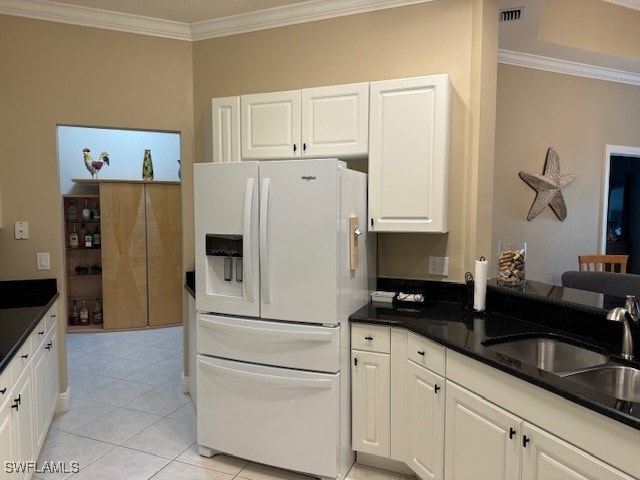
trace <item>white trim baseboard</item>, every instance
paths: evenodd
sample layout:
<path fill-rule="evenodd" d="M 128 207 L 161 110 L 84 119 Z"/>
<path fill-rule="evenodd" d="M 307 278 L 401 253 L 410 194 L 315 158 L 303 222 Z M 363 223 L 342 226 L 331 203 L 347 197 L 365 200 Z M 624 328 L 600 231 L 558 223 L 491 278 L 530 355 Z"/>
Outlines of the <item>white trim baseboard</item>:
<path fill-rule="evenodd" d="M 57 400 L 56 404 L 55 413 L 61 413 L 68 412 L 70 409 L 70 386 L 68 386 L 65 392 L 60 393 Z"/>
<path fill-rule="evenodd" d="M 548 71 L 552 72 L 609 81 L 636 85 L 640 85 L 640 73 L 630 72 L 606 68 L 564 60 L 532 54 L 499 49 L 498 54 L 498 62 L 500 63 Z"/>
<path fill-rule="evenodd" d="M 189 393 L 189 376 L 184 375 L 184 371 L 182 374 L 182 393 L 186 394 Z"/>

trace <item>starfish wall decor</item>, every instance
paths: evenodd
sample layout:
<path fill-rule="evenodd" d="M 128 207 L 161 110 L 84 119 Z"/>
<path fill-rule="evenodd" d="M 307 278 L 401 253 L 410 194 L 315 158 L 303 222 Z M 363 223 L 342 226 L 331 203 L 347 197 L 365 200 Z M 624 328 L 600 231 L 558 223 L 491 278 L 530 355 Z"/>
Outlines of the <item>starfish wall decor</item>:
<path fill-rule="evenodd" d="M 530 221 L 540 214 L 547 206 L 550 206 L 560 221 L 564 221 L 567 216 L 567 208 L 561 190 L 577 179 L 577 176 L 573 174 L 560 174 L 559 156 L 553 147 L 550 147 L 547 152 L 543 174 L 538 174 L 519 171 L 519 177 L 537 192 L 535 200 L 527 216 L 527 220 Z"/>

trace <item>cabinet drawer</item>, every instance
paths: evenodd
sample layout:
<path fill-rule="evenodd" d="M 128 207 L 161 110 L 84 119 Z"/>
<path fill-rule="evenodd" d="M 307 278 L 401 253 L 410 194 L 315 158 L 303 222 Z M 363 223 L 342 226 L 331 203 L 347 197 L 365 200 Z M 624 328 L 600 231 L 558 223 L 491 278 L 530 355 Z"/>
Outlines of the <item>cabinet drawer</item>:
<path fill-rule="evenodd" d="M 352 349 L 384 353 L 390 353 L 390 327 L 382 325 L 360 324 L 352 324 L 351 329 L 351 345 Z"/>
<path fill-rule="evenodd" d="M 44 341 L 46 335 L 47 329 L 47 324 L 48 312 L 39 322 L 30 335 L 31 345 L 32 352 L 36 352 L 41 346 Z"/>
<path fill-rule="evenodd" d="M 15 355 L 11 363 L 12 373 L 13 379 L 17 379 L 26 367 L 27 367 L 32 356 L 31 337 L 30 335 Z"/>
<path fill-rule="evenodd" d="M 432 341 L 408 331 L 407 349 L 408 347 L 408 358 L 414 362 L 425 367 L 438 374 L 444 376 L 445 374 L 445 348 Z"/>

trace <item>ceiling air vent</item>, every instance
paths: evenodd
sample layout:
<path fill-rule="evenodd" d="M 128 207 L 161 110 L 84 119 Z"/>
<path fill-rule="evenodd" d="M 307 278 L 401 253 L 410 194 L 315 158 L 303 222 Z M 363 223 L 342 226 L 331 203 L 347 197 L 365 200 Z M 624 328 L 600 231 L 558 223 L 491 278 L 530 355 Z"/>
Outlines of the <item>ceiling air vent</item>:
<path fill-rule="evenodd" d="M 517 8 L 507 9 L 499 11 L 499 22 L 508 22 L 517 21 L 522 19 L 524 14 L 524 7 Z"/>

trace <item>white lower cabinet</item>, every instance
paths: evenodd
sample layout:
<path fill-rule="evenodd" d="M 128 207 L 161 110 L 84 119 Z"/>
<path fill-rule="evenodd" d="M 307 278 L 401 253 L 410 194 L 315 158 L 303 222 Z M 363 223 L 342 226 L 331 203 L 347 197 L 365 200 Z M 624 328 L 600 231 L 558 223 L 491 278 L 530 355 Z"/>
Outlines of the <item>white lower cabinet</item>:
<path fill-rule="evenodd" d="M 13 460 L 20 462 L 27 462 L 36 460 L 34 442 L 33 413 L 33 393 L 32 376 L 30 368 L 25 368 L 14 385 L 12 403 L 13 428 L 14 440 Z M 15 478 L 28 478 L 31 472 L 27 472 L 22 475 L 19 475 Z"/>
<path fill-rule="evenodd" d="M 17 465 L 17 462 L 32 462 L 36 461 L 50 425 L 57 401 L 59 392 L 57 351 L 56 344 L 56 305 L 54 304 L 32 333 L 0 376 L 0 462 L 0 479 L 21 479 L 30 478 L 33 473 L 28 464 Z M 9 385 L 7 378 L 14 379 Z"/>
<path fill-rule="evenodd" d="M 523 444 L 522 480 L 633 480 L 631 477 L 589 455 L 585 452 L 534 426 L 525 423 L 522 440 Z"/>
<path fill-rule="evenodd" d="M 514 480 L 520 477 L 520 441 L 522 420 L 452 382 L 447 381 L 447 404 L 446 411 L 447 423 L 446 432 L 445 463 L 446 479 L 451 480 L 483 479 L 490 480 Z"/>
<path fill-rule="evenodd" d="M 390 453 L 390 398 L 391 394 L 390 385 L 390 354 L 364 351 L 360 350 L 352 350 L 352 444 L 354 450 L 388 458 Z"/>
<path fill-rule="evenodd" d="M 410 332 L 399 335 L 400 328 L 392 328 L 390 349 L 384 325 L 353 324 L 352 329 L 352 421 L 353 449 L 383 458 L 382 463 L 401 458 L 420 479 L 473 480 L 631 480 L 638 479 L 611 465 L 617 465 L 634 474 L 638 468 L 633 459 L 640 455 L 637 430 L 623 428 L 616 422 L 587 410 L 590 420 L 583 419 L 573 410 L 582 408 L 559 397 L 443 347 Z M 405 397 L 389 389 L 390 383 L 403 390 Z M 607 437 L 607 441 L 594 440 L 593 435 Z M 573 418 L 568 425 L 565 417 Z"/>
<path fill-rule="evenodd" d="M 443 478 L 444 466 L 445 403 L 445 379 L 425 368 L 418 365 L 409 359 L 407 365 L 406 420 L 407 432 L 409 436 L 407 465 L 422 479 L 430 479 L 439 480 Z"/>

